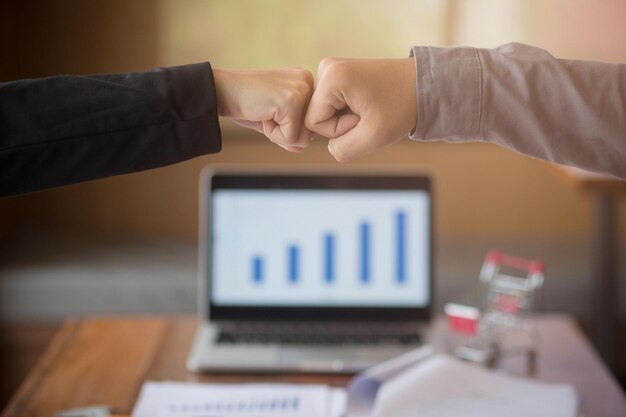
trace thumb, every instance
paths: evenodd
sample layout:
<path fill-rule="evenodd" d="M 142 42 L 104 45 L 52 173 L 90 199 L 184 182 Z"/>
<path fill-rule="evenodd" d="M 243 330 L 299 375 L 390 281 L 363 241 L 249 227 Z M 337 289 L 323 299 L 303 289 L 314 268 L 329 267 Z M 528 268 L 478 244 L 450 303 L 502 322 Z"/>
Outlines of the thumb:
<path fill-rule="evenodd" d="M 347 132 L 356 126 L 360 119 L 358 115 L 352 112 L 342 94 L 331 86 L 328 86 L 322 82 L 314 92 L 308 106 L 304 121 L 305 126 L 308 130 L 329 138 L 339 137 Z"/>
<path fill-rule="evenodd" d="M 261 133 L 264 133 L 263 126 L 262 122 L 258 121 L 253 121 L 237 119 L 232 119 L 233 122 L 243 127 L 254 130 Z"/>
<path fill-rule="evenodd" d="M 375 136 L 372 129 L 368 128 L 365 121 L 361 120 L 355 127 L 351 129 L 341 136 L 329 140 L 328 147 L 329 151 L 338 162 L 348 162 L 360 157 L 377 149 L 378 147 L 375 142 Z"/>

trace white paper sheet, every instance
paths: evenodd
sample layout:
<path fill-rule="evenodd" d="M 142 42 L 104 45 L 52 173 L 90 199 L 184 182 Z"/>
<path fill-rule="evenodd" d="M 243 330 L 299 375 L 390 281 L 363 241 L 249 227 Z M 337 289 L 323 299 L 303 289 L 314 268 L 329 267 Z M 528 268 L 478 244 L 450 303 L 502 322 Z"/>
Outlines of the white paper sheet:
<path fill-rule="evenodd" d="M 418 349 L 409 352 L 405 354 L 374 366 L 354 377 L 350 382 L 347 388 L 347 399 L 346 414 L 350 417 L 370 417 L 374 403 L 378 392 L 385 381 L 390 380 L 396 376 L 416 366 L 421 362 L 432 356 L 434 352 L 430 346 L 426 345 Z"/>
<path fill-rule="evenodd" d="M 578 404 L 575 390 L 567 384 L 549 384 L 502 374 L 460 361 L 452 357 L 434 354 L 430 348 L 425 347 L 369 369 L 352 380 L 347 390 L 320 385 L 274 384 L 209 384 L 170 382 L 147 382 L 143 387 L 133 413 L 134 417 L 452 417 L 460 416 L 469 417 L 575 417 Z"/>
<path fill-rule="evenodd" d="M 132 415 L 136 417 L 288 417 L 341 417 L 345 408 L 345 392 L 341 389 L 335 389 L 321 385 L 267 384 L 210 384 L 167 382 L 147 382 L 143 387 Z"/>
<path fill-rule="evenodd" d="M 331 388 L 330 402 L 329 413 L 329 417 L 345 417 L 346 415 L 347 396 L 345 388 Z"/>
<path fill-rule="evenodd" d="M 470 417 L 502 416 L 513 417 L 576 417 L 578 407 L 576 393 L 571 386 L 563 384 L 548 384 L 501 374 L 480 368 L 476 365 L 465 363 L 449 356 L 437 355 L 423 361 L 403 373 L 381 385 L 372 410 L 371 417 L 455 417 L 459 416 Z"/>

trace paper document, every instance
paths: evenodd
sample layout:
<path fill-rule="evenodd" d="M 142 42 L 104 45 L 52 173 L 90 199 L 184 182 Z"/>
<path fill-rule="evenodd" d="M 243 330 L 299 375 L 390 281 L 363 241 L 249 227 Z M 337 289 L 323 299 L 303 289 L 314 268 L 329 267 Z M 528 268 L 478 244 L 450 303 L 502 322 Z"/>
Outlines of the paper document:
<path fill-rule="evenodd" d="M 465 417 L 503 416 L 512 417 L 576 417 L 578 408 L 577 397 L 573 388 L 564 384 L 550 384 L 510 376 L 482 368 L 475 364 L 468 364 L 450 356 L 436 355 L 381 385 L 369 417 L 415 417 L 455 417 L 461 415 Z"/>
<path fill-rule="evenodd" d="M 382 385 L 402 373 L 417 366 L 421 362 L 430 357 L 435 353 L 431 346 L 426 345 L 422 347 L 372 367 L 366 370 L 353 378 L 348 385 L 347 390 L 347 402 L 346 415 L 350 417 L 370 417 L 372 412 L 377 395 Z"/>
<path fill-rule="evenodd" d="M 134 417 L 454 417 L 458 416 L 471 417 L 577 417 L 578 401 L 574 389 L 566 384 L 550 384 L 531 379 L 510 376 L 447 356 L 434 354 L 432 348 L 424 347 L 369 369 L 353 378 L 346 390 L 322 385 L 275 384 L 210 384 L 167 382 L 149 382 L 144 385 L 133 413 Z"/>
<path fill-rule="evenodd" d="M 144 384 L 132 415 L 136 417 L 280 417 L 342 417 L 345 410 L 345 393 L 343 389 L 321 385 L 269 384 L 210 384 L 167 382 L 149 382 Z"/>

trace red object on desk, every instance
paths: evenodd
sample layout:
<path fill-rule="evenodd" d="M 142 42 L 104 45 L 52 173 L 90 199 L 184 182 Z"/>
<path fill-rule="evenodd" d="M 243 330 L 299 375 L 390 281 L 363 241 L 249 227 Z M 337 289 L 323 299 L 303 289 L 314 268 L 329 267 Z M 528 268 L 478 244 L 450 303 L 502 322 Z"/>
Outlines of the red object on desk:
<path fill-rule="evenodd" d="M 528 260 L 505 254 L 496 250 L 492 250 L 486 255 L 486 260 L 492 263 L 527 271 L 530 273 L 542 273 L 546 270 L 543 262 L 536 260 Z"/>
<path fill-rule="evenodd" d="M 444 308 L 450 328 L 460 333 L 475 335 L 478 333 L 478 323 L 480 316 L 479 310 L 473 307 L 453 303 L 449 303 Z"/>

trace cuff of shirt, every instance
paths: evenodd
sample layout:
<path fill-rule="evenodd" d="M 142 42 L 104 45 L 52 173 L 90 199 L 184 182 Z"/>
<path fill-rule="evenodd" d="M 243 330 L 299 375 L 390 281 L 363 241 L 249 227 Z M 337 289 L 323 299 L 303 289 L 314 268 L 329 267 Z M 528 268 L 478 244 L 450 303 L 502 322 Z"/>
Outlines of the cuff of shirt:
<path fill-rule="evenodd" d="M 411 56 L 415 59 L 417 83 L 417 105 L 418 111 L 416 127 L 410 134 L 411 139 L 420 140 L 445 139 L 452 141 L 464 141 L 478 138 L 480 129 L 482 102 L 481 64 L 477 49 L 464 47 L 458 48 L 412 47 Z"/>
<path fill-rule="evenodd" d="M 174 113 L 174 118 L 178 134 L 181 157 L 185 159 L 210 153 L 218 153 L 221 149 L 221 135 L 218 117 L 218 108 L 215 84 L 212 69 L 209 62 L 159 69 L 168 72 L 171 80 L 171 89 L 167 93 L 171 109 Z"/>

